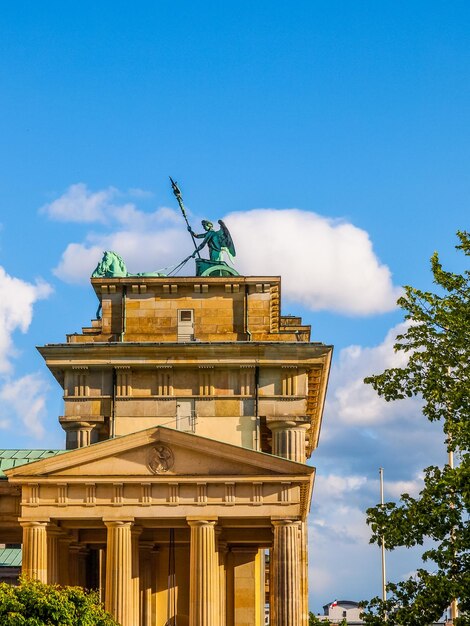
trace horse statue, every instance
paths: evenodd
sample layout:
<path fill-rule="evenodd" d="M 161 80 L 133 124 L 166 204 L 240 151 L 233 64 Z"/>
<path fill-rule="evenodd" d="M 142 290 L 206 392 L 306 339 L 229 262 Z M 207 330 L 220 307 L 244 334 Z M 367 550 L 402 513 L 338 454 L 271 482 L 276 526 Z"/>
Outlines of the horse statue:
<path fill-rule="evenodd" d="M 152 272 L 131 274 L 128 271 L 125 263 L 121 256 L 113 251 L 105 251 L 101 260 L 93 272 L 91 278 L 105 278 L 103 277 L 111 278 L 134 277 L 159 277 L 166 275 L 158 271 Z"/>
<path fill-rule="evenodd" d="M 129 275 L 124 261 L 120 255 L 112 251 L 105 251 L 101 260 L 92 274 L 91 278 L 114 277 L 126 277 Z"/>

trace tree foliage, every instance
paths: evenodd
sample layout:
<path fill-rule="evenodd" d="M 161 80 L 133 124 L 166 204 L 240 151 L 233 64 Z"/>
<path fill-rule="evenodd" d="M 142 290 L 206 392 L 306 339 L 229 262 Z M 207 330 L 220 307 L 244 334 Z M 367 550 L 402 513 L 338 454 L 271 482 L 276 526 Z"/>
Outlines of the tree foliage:
<path fill-rule="evenodd" d="M 105 611 L 96 592 L 87 592 L 80 587 L 61 587 L 57 585 L 49 585 L 21 577 L 19 586 L 13 586 L 6 583 L 0 583 L 0 626 L 119 626 L 110 614 Z"/>
<path fill-rule="evenodd" d="M 399 546 L 412 547 L 431 540 L 422 558 L 427 567 L 419 569 L 414 577 L 403 582 L 388 585 L 389 598 L 385 604 L 378 597 L 365 604 L 365 621 L 369 624 L 383 624 L 387 615 L 387 625 L 423 626 L 439 619 L 454 598 L 458 599 L 460 615 L 456 623 L 461 626 L 470 624 L 470 366 L 470 272 L 466 269 L 461 275 L 445 271 L 436 252 L 430 260 L 437 293 L 424 291 L 407 286 L 398 303 L 405 312 L 405 318 L 408 322 L 407 330 L 397 338 L 394 348 L 409 355 L 407 365 L 402 368 L 393 368 L 365 379 L 387 402 L 419 395 L 423 401 L 423 414 L 431 421 L 441 421 L 448 450 L 456 453 L 456 468 L 431 466 L 424 470 L 424 487 L 417 498 L 402 494 L 399 504 L 389 503 L 368 510 L 368 522 L 372 530 L 372 542 L 380 544 L 383 535 L 386 548 L 390 550 Z M 462 251 L 467 260 L 470 255 L 470 237 L 468 232 L 458 232 L 460 243 L 455 247 Z"/>

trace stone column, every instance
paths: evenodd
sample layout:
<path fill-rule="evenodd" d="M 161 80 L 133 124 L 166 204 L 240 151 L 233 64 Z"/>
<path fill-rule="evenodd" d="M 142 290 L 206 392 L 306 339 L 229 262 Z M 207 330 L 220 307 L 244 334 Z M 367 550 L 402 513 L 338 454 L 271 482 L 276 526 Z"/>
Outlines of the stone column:
<path fill-rule="evenodd" d="M 140 597 L 140 626 L 152 626 L 152 592 L 153 588 L 152 581 L 152 551 L 154 544 L 152 540 L 139 543 L 140 587 L 139 593 Z"/>
<path fill-rule="evenodd" d="M 226 555 L 226 626 L 235 626 L 234 618 L 235 612 L 235 578 L 234 574 L 235 566 L 234 568 L 235 556 L 231 548 Z"/>
<path fill-rule="evenodd" d="M 251 626 L 257 623 L 259 618 L 261 598 L 260 571 L 260 555 L 258 547 L 243 546 L 232 546 L 231 551 L 233 555 L 234 606 L 234 622 L 235 626 Z"/>
<path fill-rule="evenodd" d="M 160 617 L 158 613 L 158 593 L 160 590 L 159 576 L 160 574 L 160 560 L 161 556 L 159 547 L 156 545 L 150 554 L 150 559 L 152 574 L 152 598 L 151 602 L 152 618 L 151 624 L 153 625 L 159 623 L 158 621 Z"/>
<path fill-rule="evenodd" d="M 227 621 L 226 618 L 227 611 L 226 602 L 226 561 L 228 549 L 228 545 L 226 541 L 222 540 L 219 535 L 217 542 L 218 556 L 219 582 L 219 607 L 218 611 L 220 618 L 220 626 L 226 626 Z"/>
<path fill-rule="evenodd" d="M 90 436 L 92 428 L 91 426 L 88 426 L 80 428 L 77 431 L 77 447 L 79 448 L 84 447 L 90 445 L 91 441 L 90 440 Z"/>
<path fill-rule="evenodd" d="M 47 522 L 39 521 L 20 521 L 23 531 L 22 554 L 22 573 L 28 577 L 47 583 L 47 537 L 46 532 Z"/>
<path fill-rule="evenodd" d="M 131 531 L 131 575 L 133 594 L 133 609 L 132 624 L 139 624 L 140 614 L 140 586 L 139 581 L 140 577 L 139 556 L 139 537 L 143 528 L 134 526 Z"/>
<path fill-rule="evenodd" d="M 69 544 L 68 555 L 69 556 L 68 563 L 69 563 L 68 570 L 68 584 L 72 586 L 76 586 L 80 585 L 80 572 L 81 568 L 80 563 L 80 554 L 82 547 L 80 543 L 76 542 L 72 542 Z"/>
<path fill-rule="evenodd" d="M 215 549 L 215 521 L 205 520 L 188 520 L 191 530 L 190 561 L 190 605 L 189 626 L 219 626 L 217 611 L 217 584 L 218 576 L 217 557 Z"/>
<path fill-rule="evenodd" d="M 114 617 L 121 626 L 135 626 L 133 622 L 133 591 L 131 575 L 131 533 L 132 521 L 104 521 L 107 529 L 106 587 L 105 596 L 105 607 Z"/>
<path fill-rule="evenodd" d="M 300 598 L 301 594 L 299 569 L 299 522 L 288 519 L 282 520 L 273 520 L 274 532 L 274 543 L 272 553 L 271 566 L 271 626 L 294 626 L 300 624 Z"/>
<path fill-rule="evenodd" d="M 106 573 L 106 547 L 101 547 L 98 551 L 98 556 L 99 578 L 99 594 L 100 600 L 103 604 L 105 601 Z"/>
<path fill-rule="evenodd" d="M 84 447 L 90 445 L 91 441 L 91 434 L 95 424 L 87 421 L 77 421 L 68 417 L 59 418 L 61 425 L 66 432 L 66 449 L 74 449 Z"/>
<path fill-rule="evenodd" d="M 78 553 L 78 585 L 84 587 L 88 587 L 87 574 L 87 564 L 89 553 L 89 551 L 86 545 L 82 545 Z"/>
<path fill-rule="evenodd" d="M 62 536 L 58 538 L 58 583 L 64 586 L 70 584 L 69 579 L 69 546 L 72 540 L 71 536 Z"/>
<path fill-rule="evenodd" d="M 283 420 L 276 418 L 267 418 L 267 425 L 272 433 L 272 454 L 290 460 L 302 463 L 306 463 L 306 432 L 310 426 L 310 423 L 299 417 L 300 418 Z"/>
<path fill-rule="evenodd" d="M 308 602 L 308 526 L 306 521 L 299 522 L 299 544 L 300 542 L 299 549 L 300 553 L 299 557 L 300 573 L 300 590 L 301 596 L 300 601 L 301 605 L 300 610 L 300 626 L 308 626 L 309 619 Z"/>
<path fill-rule="evenodd" d="M 62 534 L 59 528 L 54 525 L 48 525 L 47 530 L 47 560 L 48 584 L 55 584 L 59 583 L 59 538 Z"/>

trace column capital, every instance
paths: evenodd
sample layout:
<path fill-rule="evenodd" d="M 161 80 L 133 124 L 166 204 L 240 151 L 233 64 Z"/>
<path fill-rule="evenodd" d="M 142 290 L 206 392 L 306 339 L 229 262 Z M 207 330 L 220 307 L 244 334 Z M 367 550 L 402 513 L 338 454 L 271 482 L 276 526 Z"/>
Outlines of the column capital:
<path fill-rule="evenodd" d="M 69 551 L 77 553 L 85 553 L 89 550 L 88 549 L 85 544 L 72 540 L 69 544 Z"/>
<path fill-rule="evenodd" d="M 59 537 L 66 536 L 64 532 L 57 524 L 49 522 L 46 528 L 48 536 L 54 536 Z"/>
<path fill-rule="evenodd" d="M 226 554 L 227 553 L 229 549 L 227 541 L 222 540 L 218 539 L 217 542 L 217 548 L 218 552 L 222 554 Z"/>
<path fill-rule="evenodd" d="M 50 520 L 31 520 L 19 519 L 18 521 L 23 528 L 34 528 L 43 527 L 47 528 L 49 523 L 50 523 Z"/>
<path fill-rule="evenodd" d="M 134 520 L 128 520 L 130 519 L 124 520 L 108 519 L 103 519 L 103 522 L 107 528 L 115 528 L 128 526 L 126 527 L 132 527 L 134 524 Z"/>
<path fill-rule="evenodd" d="M 287 418 L 271 417 L 268 416 L 266 419 L 266 425 L 271 431 L 280 429 L 282 430 L 295 429 L 308 430 L 311 425 L 309 418 L 304 416 L 292 417 Z"/>
<path fill-rule="evenodd" d="M 299 519 L 287 518 L 281 518 L 277 519 L 275 518 L 271 518 L 271 523 L 274 527 L 278 526 L 295 526 L 295 525 L 300 527 L 301 522 Z"/>
<path fill-rule="evenodd" d="M 215 526 L 217 522 L 218 518 L 214 518 L 210 517 L 209 518 L 187 517 L 186 520 L 188 525 L 191 527 Z"/>
<path fill-rule="evenodd" d="M 133 537 L 137 537 L 141 535 L 143 531 L 143 530 L 142 526 L 138 526 L 134 524 L 131 528 L 131 534 Z M 130 523 L 133 524 L 133 522 Z"/>

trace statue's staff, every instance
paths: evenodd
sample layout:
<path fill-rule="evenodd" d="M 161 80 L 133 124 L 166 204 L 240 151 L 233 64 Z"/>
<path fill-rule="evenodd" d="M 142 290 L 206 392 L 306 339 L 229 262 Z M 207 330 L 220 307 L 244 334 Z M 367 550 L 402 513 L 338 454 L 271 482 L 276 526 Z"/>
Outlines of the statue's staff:
<path fill-rule="evenodd" d="M 195 247 L 195 251 L 200 259 L 201 258 L 198 249 L 193 232 L 188 221 L 185 207 L 184 206 L 182 197 L 181 192 L 177 185 L 176 181 L 175 181 L 169 176 L 171 183 L 173 192 L 177 200 L 186 223 Z"/>

